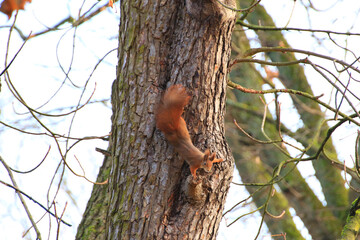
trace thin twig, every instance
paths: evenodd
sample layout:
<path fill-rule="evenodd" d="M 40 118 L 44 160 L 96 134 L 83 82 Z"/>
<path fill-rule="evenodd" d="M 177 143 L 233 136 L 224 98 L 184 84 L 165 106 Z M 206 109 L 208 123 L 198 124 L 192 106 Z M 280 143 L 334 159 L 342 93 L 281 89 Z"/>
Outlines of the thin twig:
<path fill-rule="evenodd" d="M 352 65 L 354 64 L 349 64 L 341 60 L 325 55 L 309 51 L 298 49 L 291 48 L 277 47 L 262 47 L 260 48 L 253 48 L 246 51 L 243 56 L 245 58 L 261 52 L 280 52 L 284 53 L 291 52 L 299 53 L 303 54 L 317 57 L 332 61 L 340 64 L 352 69 L 353 70 L 359 73 L 360 73 L 360 69 L 357 68 Z"/>
<path fill-rule="evenodd" d="M 242 132 L 249 138 L 254 141 L 258 143 L 265 144 L 269 144 L 282 142 L 282 140 L 273 140 L 265 141 L 259 140 L 253 137 L 245 131 L 242 127 L 238 125 L 237 121 L 234 119 L 233 121 L 236 127 Z"/>
<path fill-rule="evenodd" d="M 27 41 L 28 40 L 25 40 L 19 49 L 11 60 L 9 64 L 6 65 L 4 69 L 0 74 L 1 77 L 9 68 L 13 62 L 24 46 Z"/>
<path fill-rule="evenodd" d="M 344 179 L 346 183 L 349 187 L 351 189 L 355 192 L 360 193 L 360 190 L 356 189 L 352 186 L 351 185 L 349 181 L 347 179 L 347 170 L 346 172 L 347 168 L 345 163 L 345 159 L 344 161 L 343 167 L 344 173 Z"/>
<path fill-rule="evenodd" d="M 14 172 L 22 174 L 26 174 L 31 172 L 35 170 L 44 162 L 48 155 L 50 151 L 51 147 L 51 145 L 49 145 L 49 147 L 47 151 L 45 156 L 43 158 L 41 162 L 33 168 L 29 170 L 25 171 L 22 171 L 14 169 L 10 167 L 9 168 Z"/>
<path fill-rule="evenodd" d="M 230 64 L 229 63 L 228 71 L 231 71 L 231 69 L 235 64 L 245 62 L 253 63 L 257 63 L 265 65 L 278 66 L 288 66 L 297 64 L 302 63 L 307 63 L 307 58 L 302 59 L 293 61 L 285 62 L 273 62 L 256 59 L 250 58 L 237 58 L 233 60 L 232 60 Z"/>
<path fill-rule="evenodd" d="M 265 207 L 264 206 L 263 204 L 262 206 L 261 206 L 256 209 L 252 211 L 239 216 L 240 217 L 238 217 L 228 225 L 226 226 L 229 227 L 237 221 L 243 217 L 248 216 L 246 215 L 250 215 L 254 213 L 255 213 Z"/>
<path fill-rule="evenodd" d="M 7 171 L 10 178 L 13 184 L 13 189 L 15 189 L 23 206 L 26 213 L 36 233 L 37 237 L 37 239 L 41 240 L 41 234 L 33 218 L 23 197 L 22 196 L 21 192 L 20 192 L 14 177 L 11 170 L 1 156 L 0 155 L 0 160 L 3 165 Z M 2 183 L 6 185 L 7 186 L 11 186 L 10 184 L 6 184 L 2 181 L 0 181 Z"/>
<path fill-rule="evenodd" d="M 36 200 L 34 199 L 30 196 L 21 190 L 16 187 L 1 180 L 0 179 L 0 183 L 1 183 L 6 186 L 15 190 L 16 192 L 21 194 L 28 198 L 28 199 L 32 201 L 38 205 L 48 213 L 54 217 L 56 216 L 44 206 Z M 70 227 L 72 226 L 72 225 L 63 220 L 61 220 L 61 222 Z M 1 156 L 0 159 L 1 161 Z"/>
<path fill-rule="evenodd" d="M 257 0 L 253 2 L 256 2 L 254 3 L 250 6 L 246 8 L 242 9 L 237 9 L 229 6 L 225 4 L 219 0 L 216 0 L 219 4 L 226 8 L 235 12 L 248 12 L 259 4 L 261 0 Z"/>
<path fill-rule="evenodd" d="M 242 26 L 247 27 L 250 29 L 256 30 L 273 31 L 294 31 L 311 32 L 324 33 L 328 34 L 347 35 L 352 36 L 350 35 L 356 36 L 360 36 L 360 33 L 340 32 L 333 31 L 329 30 L 309 29 L 296 28 L 290 27 L 282 27 L 284 28 L 279 27 L 267 26 L 262 26 L 245 23 L 245 22 L 239 19 L 236 22 L 236 23 L 241 25 Z"/>
<path fill-rule="evenodd" d="M 277 216 L 272 214 L 268 211 L 266 209 L 266 214 L 268 215 L 272 218 L 277 219 L 281 218 L 285 215 L 286 211 L 284 210 L 283 209 L 282 213 Z"/>
<path fill-rule="evenodd" d="M 280 93 L 286 93 L 293 94 L 305 97 L 315 101 L 326 108 L 334 112 L 334 113 L 338 111 L 329 105 L 319 100 L 319 96 L 312 96 L 311 94 L 304 92 L 296 90 L 290 89 L 277 89 L 261 90 L 257 90 L 246 88 L 240 85 L 230 81 L 228 81 L 228 86 L 239 90 L 246 93 L 259 94 Z M 352 122 L 360 127 L 360 123 L 354 120 L 354 119 L 347 115 L 339 111 L 339 115 L 343 117 L 345 119 Z"/>
<path fill-rule="evenodd" d="M 314 69 L 316 71 L 325 79 L 331 84 L 339 91 L 343 94 L 342 95 L 346 100 L 355 113 L 360 117 L 360 115 L 357 111 L 356 108 L 349 99 L 346 95 L 345 92 L 347 88 L 346 87 L 344 93 L 339 87 L 332 83 L 330 79 L 319 69 L 318 70 L 318 65 L 315 64 L 310 61 L 308 61 L 309 63 Z M 340 114 L 341 115 L 339 110 L 337 109 L 334 110 L 336 111 L 332 111 L 336 114 Z"/>
<path fill-rule="evenodd" d="M 359 177 L 360 173 L 360 169 L 359 162 L 360 161 L 359 156 L 359 146 L 360 136 L 360 132 L 358 129 L 358 132 L 355 144 L 355 161 L 356 171 Z"/>

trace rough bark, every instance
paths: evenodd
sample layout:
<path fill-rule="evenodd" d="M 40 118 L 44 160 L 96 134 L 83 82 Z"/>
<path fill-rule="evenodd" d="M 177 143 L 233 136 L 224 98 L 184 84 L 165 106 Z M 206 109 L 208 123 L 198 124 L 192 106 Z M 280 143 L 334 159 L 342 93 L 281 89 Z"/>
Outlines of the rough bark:
<path fill-rule="evenodd" d="M 110 198 L 106 224 L 106 239 L 215 239 L 221 218 L 226 196 L 232 176 L 233 160 L 224 136 L 224 126 L 226 77 L 230 48 L 231 35 L 234 23 L 235 14 L 225 9 L 215 1 L 121 1 L 120 11 L 121 15 L 117 74 L 117 78 L 113 85 L 112 100 L 113 108 L 111 141 L 113 158 L 109 182 L 109 190 Z M 154 111 L 162 93 L 170 84 L 184 84 L 192 95 L 191 103 L 185 111 L 185 117 L 194 145 L 203 150 L 209 148 L 226 161 L 215 166 L 211 173 L 198 171 L 199 184 L 193 185 L 187 164 L 175 154 L 173 148 L 165 140 L 161 132 L 155 128 Z"/>
<path fill-rule="evenodd" d="M 105 235 L 105 222 L 107 211 L 109 199 L 108 191 L 108 187 L 105 183 L 105 185 L 94 185 L 92 191 L 91 196 L 88 202 L 81 222 L 78 227 L 76 237 L 75 239 L 80 240 L 103 240 Z M 111 161 L 110 157 L 105 157 L 103 164 L 99 171 L 97 182 L 99 183 L 103 182 L 108 179 L 111 165 Z"/>
<path fill-rule="evenodd" d="M 340 240 L 352 240 L 359 239 L 356 237 L 358 237 L 360 229 L 360 211 L 359 204 L 360 198 L 357 198 L 352 204 L 352 206 L 349 212 L 346 223 L 343 229 Z"/>

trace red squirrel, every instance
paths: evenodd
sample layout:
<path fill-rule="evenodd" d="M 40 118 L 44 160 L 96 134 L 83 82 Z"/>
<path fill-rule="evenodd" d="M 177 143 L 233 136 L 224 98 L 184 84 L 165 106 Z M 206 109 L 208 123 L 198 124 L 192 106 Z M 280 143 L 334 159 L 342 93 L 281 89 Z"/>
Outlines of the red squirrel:
<path fill-rule="evenodd" d="M 164 133 L 165 137 L 171 144 L 182 158 L 189 164 L 191 173 L 196 180 L 196 173 L 197 169 L 202 168 L 209 172 L 211 170 L 213 163 L 221 162 L 224 160 L 215 158 L 215 153 L 210 154 L 208 149 L 202 152 L 192 144 L 185 120 L 181 116 L 184 110 L 184 107 L 188 104 L 190 97 L 187 93 L 185 88 L 181 85 L 171 85 L 165 92 L 161 99 L 156 111 L 156 127 Z"/>

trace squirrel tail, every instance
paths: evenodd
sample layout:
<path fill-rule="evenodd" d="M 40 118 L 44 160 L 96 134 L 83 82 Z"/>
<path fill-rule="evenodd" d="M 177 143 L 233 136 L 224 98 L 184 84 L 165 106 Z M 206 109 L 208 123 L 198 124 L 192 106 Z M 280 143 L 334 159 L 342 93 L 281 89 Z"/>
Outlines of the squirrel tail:
<path fill-rule="evenodd" d="M 179 129 L 180 119 L 183 112 L 184 107 L 189 103 L 190 97 L 186 91 L 186 89 L 184 86 L 177 84 L 178 85 L 173 85 L 168 88 L 165 93 L 161 99 L 156 112 L 156 125 L 158 129 L 165 133 L 173 132 Z"/>

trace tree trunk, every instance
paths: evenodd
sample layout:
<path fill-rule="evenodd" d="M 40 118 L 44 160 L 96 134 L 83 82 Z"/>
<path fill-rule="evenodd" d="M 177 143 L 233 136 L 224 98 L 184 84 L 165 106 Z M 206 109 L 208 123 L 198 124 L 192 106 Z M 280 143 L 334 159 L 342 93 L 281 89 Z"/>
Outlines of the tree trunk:
<path fill-rule="evenodd" d="M 109 205 L 105 228 L 106 239 L 215 239 L 221 218 L 226 196 L 232 176 L 233 168 L 233 160 L 224 136 L 225 95 L 227 66 L 229 60 L 231 35 L 234 24 L 235 14 L 223 7 L 216 0 L 190 1 L 121 1 L 120 11 L 121 15 L 117 74 L 117 78 L 113 85 L 112 100 L 113 108 L 111 145 L 112 163 L 109 181 Z M 185 118 L 195 146 L 202 150 L 208 148 L 226 161 L 215 165 L 210 174 L 200 170 L 197 174 L 200 181 L 196 185 L 192 180 L 188 165 L 174 152 L 173 147 L 167 143 L 162 133 L 155 128 L 154 110 L 165 88 L 175 83 L 185 85 L 192 96 L 189 106 L 185 110 Z M 226 2 L 229 6 L 235 4 Z"/>

